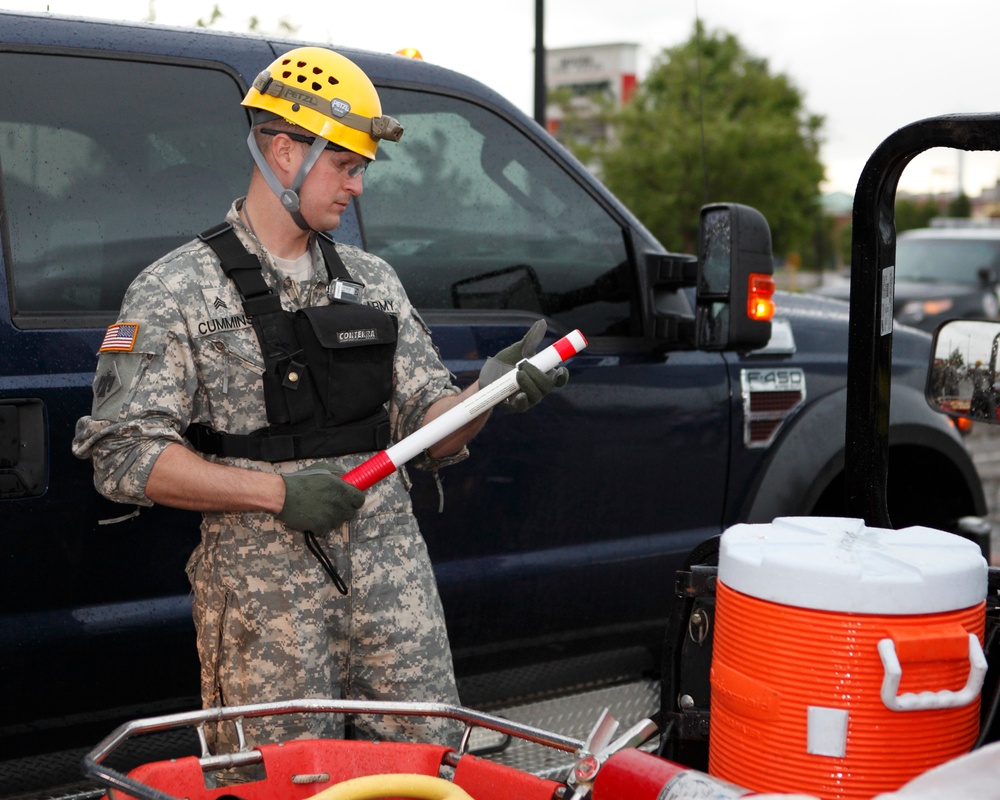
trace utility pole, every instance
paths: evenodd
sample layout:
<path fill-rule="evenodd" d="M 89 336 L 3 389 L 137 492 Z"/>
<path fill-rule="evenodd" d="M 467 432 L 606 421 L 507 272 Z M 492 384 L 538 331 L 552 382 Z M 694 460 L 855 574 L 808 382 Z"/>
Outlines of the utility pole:
<path fill-rule="evenodd" d="M 544 128 L 546 124 L 546 98 L 545 62 L 544 27 L 544 0 L 535 0 L 535 36 L 534 59 L 534 119 Z"/>

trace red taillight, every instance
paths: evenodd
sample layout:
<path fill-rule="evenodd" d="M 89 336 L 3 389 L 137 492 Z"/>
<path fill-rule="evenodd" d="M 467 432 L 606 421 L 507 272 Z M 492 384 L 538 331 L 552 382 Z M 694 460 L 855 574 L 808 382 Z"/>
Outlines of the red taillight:
<path fill-rule="evenodd" d="M 756 321 L 766 322 L 771 320 L 775 313 L 775 304 L 773 298 L 776 283 L 771 275 L 756 273 L 750 273 L 748 280 L 748 304 L 747 313 L 749 318 Z"/>
<path fill-rule="evenodd" d="M 962 417 L 953 417 L 952 419 L 956 428 L 961 432 L 966 434 L 972 431 L 974 424 L 972 420 Z"/>

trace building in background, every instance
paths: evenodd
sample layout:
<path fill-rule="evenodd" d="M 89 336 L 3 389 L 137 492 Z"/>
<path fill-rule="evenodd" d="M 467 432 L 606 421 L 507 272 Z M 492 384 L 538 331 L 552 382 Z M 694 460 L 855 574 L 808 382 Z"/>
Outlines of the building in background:
<path fill-rule="evenodd" d="M 606 138 L 609 132 L 603 119 L 605 111 L 618 110 L 629 100 L 638 83 L 637 69 L 639 44 L 617 43 L 586 46 L 546 49 L 545 76 L 549 101 L 546 108 L 546 127 L 558 139 L 568 113 L 574 117 L 574 138 Z M 589 119 L 594 121 L 589 137 L 585 133 L 586 125 L 579 124 Z"/>

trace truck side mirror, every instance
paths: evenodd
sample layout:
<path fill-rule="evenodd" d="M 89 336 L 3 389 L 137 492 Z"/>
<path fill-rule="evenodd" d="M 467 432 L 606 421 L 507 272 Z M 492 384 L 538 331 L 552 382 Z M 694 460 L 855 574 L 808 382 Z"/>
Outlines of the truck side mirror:
<path fill-rule="evenodd" d="M 940 326 L 935 335 L 925 395 L 931 407 L 954 418 L 993 424 L 1000 423 L 1000 376 L 998 372 L 998 352 L 1000 348 L 1000 323 L 993 320 L 950 320 Z"/>
<path fill-rule="evenodd" d="M 764 216 L 751 207 L 733 203 L 705 205 L 701 211 L 699 229 L 698 277 L 696 295 L 697 344 L 700 348 L 712 350 L 751 350 L 765 346 L 771 338 L 771 319 L 774 313 L 774 283 L 770 228 Z"/>

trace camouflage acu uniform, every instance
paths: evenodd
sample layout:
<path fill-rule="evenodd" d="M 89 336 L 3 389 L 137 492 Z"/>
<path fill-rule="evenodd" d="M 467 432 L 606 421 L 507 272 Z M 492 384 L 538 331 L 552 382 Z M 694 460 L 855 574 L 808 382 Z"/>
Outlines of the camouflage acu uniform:
<path fill-rule="evenodd" d="M 303 536 L 265 513 L 204 513 L 200 541 L 186 568 L 193 590 L 205 707 L 305 697 L 335 697 L 458 703 L 442 609 L 426 549 L 414 516 L 402 470 L 367 491 L 367 501 L 353 522 L 319 540 L 335 561 L 351 591 L 342 597 L 305 544 Z M 249 433 L 265 424 L 261 350 L 235 285 L 224 276 L 213 251 L 197 239 L 165 256 L 142 272 L 126 293 L 119 321 L 138 323 L 138 338 L 131 352 L 101 353 L 96 371 L 92 415 L 78 421 L 74 453 L 93 460 L 97 490 L 112 500 L 149 506 L 145 485 L 156 458 L 170 442 L 189 446 L 182 433 L 195 420 L 230 433 Z M 458 391 L 392 269 L 383 261 L 354 247 L 338 245 L 338 251 L 353 278 L 365 285 L 363 301 L 399 316 L 390 416 L 393 442 L 417 430 L 430 403 Z M 329 303 L 319 246 L 313 248 L 314 279 L 300 283 L 275 275 L 273 262 L 238 218 L 239 200 L 226 217 L 250 252 L 265 256 L 265 277 L 286 310 Z M 406 716 L 400 720 L 368 719 L 355 723 L 362 733 L 381 738 L 420 737 L 454 741 L 455 724 Z M 342 734 L 327 721 L 288 718 L 274 726 L 247 729 L 251 740 Z M 308 466 L 306 460 L 274 464 L 236 459 L 214 459 L 242 468 L 291 472 Z M 345 472 L 371 456 L 365 453 L 326 460 Z"/>

